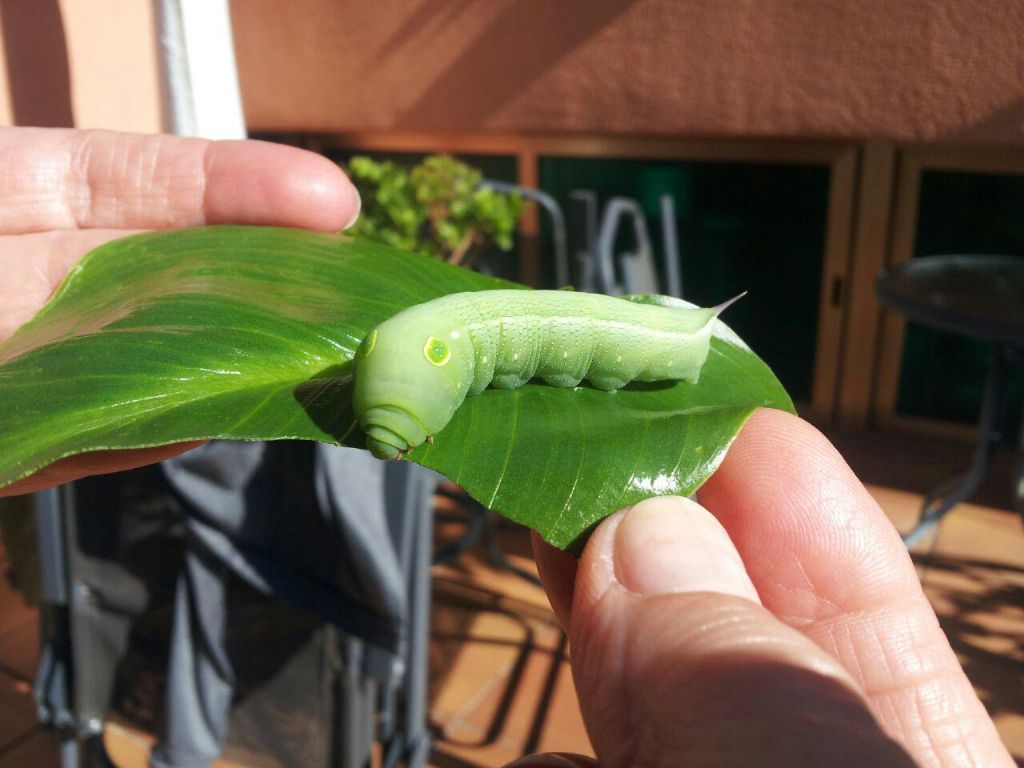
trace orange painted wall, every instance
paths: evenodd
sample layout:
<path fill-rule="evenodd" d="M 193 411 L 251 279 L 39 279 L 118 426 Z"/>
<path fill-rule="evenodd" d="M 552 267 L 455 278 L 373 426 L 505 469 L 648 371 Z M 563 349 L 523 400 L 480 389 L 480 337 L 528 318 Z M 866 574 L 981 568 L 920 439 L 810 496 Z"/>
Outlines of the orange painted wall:
<path fill-rule="evenodd" d="M 995 0 L 621 0 L 231 0 L 246 116 L 252 130 L 481 131 L 689 136 L 879 139 L 977 144 L 1024 144 L 1024 3 Z M 152 4 L 147 0 L 3 0 L 0 17 L 0 123 L 59 124 L 151 131 L 160 129 L 160 106 Z"/>
<path fill-rule="evenodd" d="M 976 143 L 1023 143 L 1024 126 L 1024 3 L 1001 0 L 688 0 L 373 0 L 232 0 L 232 10 L 245 109 L 254 130 L 462 130 L 568 132 L 747 137 L 829 137 Z"/>
<path fill-rule="evenodd" d="M 151 132 L 160 130 L 161 114 L 158 67 L 152 5 L 148 0 L 2 0 L 0 10 L 0 124 L 70 126 Z"/>
<path fill-rule="evenodd" d="M 87 128 L 99 127 L 146 132 L 159 131 L 161 126 L 160 82 L 152 3 L 147 0 L 60 0 L 67 34 L 69 62 L 72 72 L 72 99 L 76 127 Z"/>

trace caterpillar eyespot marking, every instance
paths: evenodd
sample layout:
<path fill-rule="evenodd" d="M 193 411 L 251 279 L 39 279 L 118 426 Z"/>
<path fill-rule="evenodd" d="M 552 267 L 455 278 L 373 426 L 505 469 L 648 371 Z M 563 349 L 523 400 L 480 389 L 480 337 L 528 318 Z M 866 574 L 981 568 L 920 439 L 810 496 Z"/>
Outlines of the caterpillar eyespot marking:
<path fill-rule="evenodd" d="M 424 356 L 432 365 L 440 367 L 444 366 L 450 361 L 452 354 L 451 349 L 441 340 L 431 335 L 426 341 L 423 348 L 423 352 Z"/>
<path fill-rule="evenodd" d="M 375 347 L 378 334 L 377 330 L 373 329 L 366 337 L 360 346 L 358 352 L 359 355 L 364 358 L 371 354 Z"/>
<path fill-rule="evenodd" d="M 577 389 L 582 380 L 611 393 L 631 382 L 677 380 L 696 383 L 706 359 L 716 318 L 731 302 L 711 308 L 685 308 L 633 302 L 608 296 L 567 291 L 495 290 L 453 294 L 408 308 L 372 329 L 360 346 L 355 359 L 354 411 L 367 437 L 367 447 L 377 458 L 398 458 L 443 430 L 466 397 L 477 395 L 488 387 L 515 388 L 535 378 L 555 387 Z"/>

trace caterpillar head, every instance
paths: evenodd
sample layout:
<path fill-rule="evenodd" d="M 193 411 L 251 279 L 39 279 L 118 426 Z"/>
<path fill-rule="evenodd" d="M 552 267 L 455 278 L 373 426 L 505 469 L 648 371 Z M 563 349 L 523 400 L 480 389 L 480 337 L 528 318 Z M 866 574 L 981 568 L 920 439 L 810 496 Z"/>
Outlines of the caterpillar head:
<path fill-rule="evenodd" d="M 419 445 L 446 425 L 465 397 L 473 371 L 473 349 L 466 333 L 425 322 L 420 318 L 404 318 L 396 316 L 369 333 L 356 352 L 354 402 L 355 412 L 367 437 L 367 447 L 377 458 L 395 458 Z"/>

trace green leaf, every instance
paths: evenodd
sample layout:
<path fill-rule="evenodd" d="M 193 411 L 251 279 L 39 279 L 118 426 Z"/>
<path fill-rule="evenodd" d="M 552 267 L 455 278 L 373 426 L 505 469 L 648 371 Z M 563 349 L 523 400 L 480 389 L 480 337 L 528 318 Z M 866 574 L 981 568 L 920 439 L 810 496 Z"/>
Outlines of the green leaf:
<path fill-rule="evenodd" d="M 211 227 L 132 236 L 103 246 L 79 262 L 48 306 L 0 347 L 0 488 L 66 456 L 97 449 L 136 448 L 200 439 L 307 439 L 362 447 L 364 440 L 351 411 L 352 355 L 367 331 L 403 308 L 453 292 L 517 286 L 424 257 L 345 237 L 274 228 Z M 612 395 L 589 388 L 561 389 L 534 383 L 514 391 L 490 390 L 468 400 L 432 445 L 423 445 L 409 457 L 450 477 L 486 505 L 534 528 L 555 546 L 570 547 L 607 514 L 652 494 L 690 494 L 712 473 L 746 418 L 758 405 L 792 410 L 791 402 L 769 369 L 726 328 L 721 325 L 699 383 L 634 384 Z"/>

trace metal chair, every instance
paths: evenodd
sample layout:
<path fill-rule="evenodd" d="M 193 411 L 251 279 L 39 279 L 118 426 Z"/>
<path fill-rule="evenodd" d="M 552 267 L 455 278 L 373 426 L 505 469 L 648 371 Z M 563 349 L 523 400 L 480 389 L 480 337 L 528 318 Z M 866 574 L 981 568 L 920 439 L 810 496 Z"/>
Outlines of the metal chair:
<path fill-rule="evenodd" d="M 151 507 L 167 495 L 157 488 L 160 470 L 147 467 L 119 480 L 101 480 L 90 494 L 88 482 L 42 492 L 35 497 L 43 577 L 43 654 L 34 688 L 41 720 L 61 733 L 61 765 L 66 767 L 110 765 L 102 746 L 102 729 L 116 689 L 127 676 L 117 668 L 123 664 L 136 626 L 154 599 L 154 592 L 162 593 L 164 614 L 169 614 L 175 580 L 199 579 L 202 589 L 228 592 L 227 578 L 243 581 L 233 567 L 209 557 L 210 549 L 177 519 Z M 426 710 L 432 495 L 437 476 L 411 464 L 396 463 L 382 466 L 387 532 L 397 558 L 400 586 L 407 594 L 401 627 L 392 651 L 335 627 L 350 619 L 310 620 L 310 636 L 293 654 L 303 665 L 297 674 L 291 667 L 239 706 L 256 712 L 252 700 L 261 697 L 272 707 L 273 696 L 308 696 L 310 711 L 322 713 L 317 723 L 304 726 L 317 743 L 286 763 L 295 765 L 366 766 L 374 742 L 380 742 L 387 765 L 425 766 L 430 746 Z M 208 714 L 219 707 L 231 710 L 232 723 L 240 719 L 231 702 L 237 697 L 235 665 L 202 646 L 226 627 L 216 621 L 181 620 L 189 604 L 178 596 L 175 634 L 194 642 L 174 645 L 177 655 L 170 663 L 199 674 L 205 682 L 195 691 L 186 690 L 186 703 Z M 92 551 L 103 538 L 126 539 L 115 523 L 119 502 L 104 506 L 95 502 L 117 482 L 133 483 L 146 490 L 126 493 L 144 509 L 154 534 L 165 538 L 166 569 L 157 568 L 159 585 L 132 572 L 132 565 L 108 557 L 117 551 Z M 165 730 L 153 764 L 166 759 L 213 759 L 227 734 L 215 716 L 210 723 L 190 721 L 185 728 Z M 322 484 L 344 456 L 326 456 L 311 496 L 332 493 Z M 280 607 L 286 622 L 305 611 Z M 288 746 L 282 740 L 274 746 L 283 753 Z M 91 530 L 107 522 L 106 531 Z M 300 675 L 289 685 L 285 678 Z"/>

